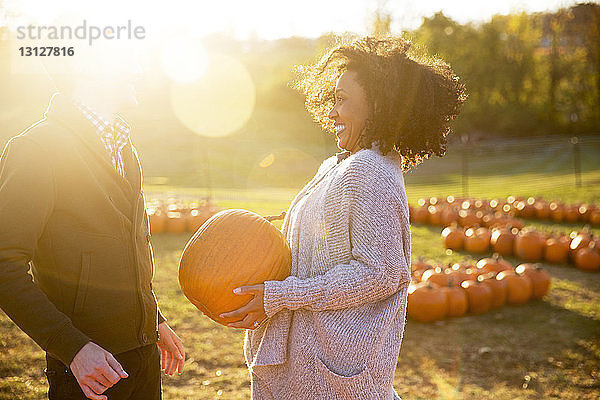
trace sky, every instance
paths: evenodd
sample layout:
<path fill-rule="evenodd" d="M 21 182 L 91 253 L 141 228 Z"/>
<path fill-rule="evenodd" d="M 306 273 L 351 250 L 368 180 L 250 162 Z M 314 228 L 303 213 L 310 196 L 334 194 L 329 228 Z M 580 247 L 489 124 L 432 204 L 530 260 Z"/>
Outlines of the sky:
<path fill-rule="evenodd" d="M 293 36 L 316 37 L 328 32 L 340 33 L 347 32 L 366 34 L 374 11 L 379 7 L 392 14 L 392 29 L 397 32 L 418 27 L 424 17 L 429 17 L 439 11 L 461 23 L 487 21 L 492 15 L 523 11 L 530 12 L 552 10 L 576 4 L 576 0 L 368 0 L 210 0 L 173 0 L 158 2 L 151 2 L 147 0 L 0 0 L 4 5 L 4 10 L 21 15 L 14 23 L 26 23 L 49 24 L 60 14 L 67 10 L 84 18 L 97 18 L 107 24 L 120 24 L 130 19 L 136 24 L 145 26 L 149 34 L 175 28 L 184 28 L 198 36 L 219 32 L 229 33 L 240 39 L 255 37 L 266 39 L 274 39 Z"/>

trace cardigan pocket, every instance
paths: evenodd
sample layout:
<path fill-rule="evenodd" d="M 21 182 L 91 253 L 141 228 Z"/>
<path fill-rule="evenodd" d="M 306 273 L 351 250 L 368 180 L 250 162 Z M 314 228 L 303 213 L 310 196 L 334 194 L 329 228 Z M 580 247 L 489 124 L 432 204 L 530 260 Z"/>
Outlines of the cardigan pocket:
<path fill-rule="evenodd" d="M 320 381 L 326 387 L 326 392 L 333 393 L 336 395 L 335 399 L 352 400 L 375 400 L 379 398 L 375 387 L 374 382 L 369 370 L 366 366 L 357 374 L 350 376 L 343 376 L 332 371 L 319 357 L 315 356 L 316 367 L 318 374 L 325 378 Z"/>

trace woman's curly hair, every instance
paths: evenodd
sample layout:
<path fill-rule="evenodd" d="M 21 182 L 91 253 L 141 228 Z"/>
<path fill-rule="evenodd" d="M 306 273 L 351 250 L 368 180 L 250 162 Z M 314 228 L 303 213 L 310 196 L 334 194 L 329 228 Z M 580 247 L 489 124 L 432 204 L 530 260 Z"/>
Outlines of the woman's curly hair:
<path fill-rule="evenodd" d="M 448 64 L 437 58 L 416 54 L 409 41 L 398 37 L 381 38 L 365 37 L 348 42 L 340 42 L 323 56 L 319 62 L 313 65 L 296 67 L 297 80 L 292 85 L 306 96 L 305 105 L 315 121 L 320 123 L 323 129 L 333 132 L 333 121 L 327 117 L 335 102 L 334 92 L 337 79 L 346 70 L 355 71 L 358 82 L 365 91 L 370 109 L 364 134 L 361 138 L 361 148 L 370 148 L 374 141 L 384 155 L 393 149 L 402 155 L 402 169 L 406 171 L 432 155 L 443 156 L 446 150 L 446 137 L 450 130 L 450 122 L 458 115 L 461 105 L 466 99 L 465 88 Z"/>

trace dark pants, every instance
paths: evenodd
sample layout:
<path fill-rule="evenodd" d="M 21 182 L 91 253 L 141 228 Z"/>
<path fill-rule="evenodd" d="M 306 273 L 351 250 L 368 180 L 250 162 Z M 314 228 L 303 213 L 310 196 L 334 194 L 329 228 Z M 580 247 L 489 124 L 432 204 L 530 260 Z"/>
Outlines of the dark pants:
<path fill-rule="evenodd" d="M 107 396 L 109 400 L 161 400 L 161 382 L 160 353 L 155 343 L 129 351 L 114 356 L 130 377 L 119 380 L 116 385 L 106 390 L 103 394 Z M 45 371 L 49 384 L 48 399 L 53 400 L 82 400 L 87 399 L 70 369 L 58 360 L 46 354 L 47 367 Z"/>

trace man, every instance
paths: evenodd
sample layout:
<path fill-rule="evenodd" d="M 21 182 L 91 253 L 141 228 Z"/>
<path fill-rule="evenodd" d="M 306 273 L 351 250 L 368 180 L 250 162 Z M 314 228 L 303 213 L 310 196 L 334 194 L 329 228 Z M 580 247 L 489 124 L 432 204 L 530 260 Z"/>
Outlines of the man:
<path fill-rule="evenodd" d="M 111 53 L 90 53 L 76 60 L 64 61 L 62 74 L 54 68 L 51 72 L 61 93 L 54 94 L 43 119 L 9 141 L 0 160 L 0 308 L 46 352 L 49 399 L 135 399 L 152 400 L 161 398 L 160 368 L 170 375 L 182 371 L 186 355 L 181 341 L 168 325 L 158 309 L 152 289 L 153 261 L 148 222 L 141 185 L 142 177 L 138 157 L 129 137 L 130 127 L 116 113 L 137 104 L 132 81 L 136 73 L 129 67 L 130 61 Z M 34 280 L 28 273 L 30 266 Z"/>

